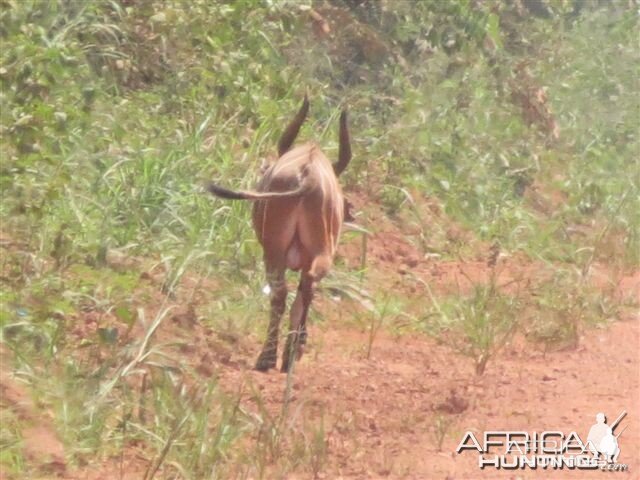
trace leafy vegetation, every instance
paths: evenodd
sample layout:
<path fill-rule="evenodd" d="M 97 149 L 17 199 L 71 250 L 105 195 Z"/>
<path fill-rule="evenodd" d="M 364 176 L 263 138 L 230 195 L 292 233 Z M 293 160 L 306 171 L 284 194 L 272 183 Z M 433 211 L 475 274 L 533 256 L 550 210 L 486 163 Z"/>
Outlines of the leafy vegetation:
<path fill-rule="evenodd" d="M 261 289 L 260 251 L 251 230 L 246 203 L 214 203 L 200 191 L 202 182 L 213 178 L 235 186 L 250 187 L 263 158 L 270 156 L 282 126 L 307 90 L 313 101 L 312 117 L 301 134 L 321 139 L 330 154 L 336 152 L 335 121 L 343 104 L 350 107 L 355 159 L 346 174 L 346 190 L 357 192 L 383 209 L 423 254 L 450 260 L 472 254 L 477 243 L 498 241 L 503 250 L 562 269 L 534 302 L 498 291 L 494 282 L 476 285 L 469 296 L 433 297 L 430 331 L 473 358 L 478 374 L 519 325 L 511 321 L 525 302 L 535 313 L 527 338 L 552 344 L 577 338 L 577 328 L 612 316 L 617 306 L 586 289 L 586 276 L 598 261 L 620 274 L 640 265 L 638 14 L 626 1 L 486 2 L 308 0 L 76 1 L 6 0 L 0 3 L 0 222 L 0 326 L 14 376 L 29 387 L 42 410 L 51 409 L 72 464 L 81 465 L 97 455 L 115 459 L 131 446 L 139 446 L 147 459 L 143 478 L 263 478 L 303 471 L 317 477 L 326 461 L 325 424 L 305 420 L 286 422 L 260 406 L 260 393 L 250 394 L 259 407 L 254 413 L 241 408 L 239 397 L 179 358 L 180 341 L 157 337 L 163 323 L 175 320 L 175 301 L 194 309 L 229 349 L 240 348 L 240 338 L 263 331 L 252 319 L 263 313 L 254 293 Z M 34 473 L 36 466 L 21 453 L 20 417 L 3 403 L 0 439 L 2 468 L 17 478 Z M 406 302 L 391 297 L 387 286 L 369 286 L 377 308 L 364 323 L 370 330 L 368 353 L 387 315 L 398 316 Z M 444 225 L 428 223 L 419 205 L 427 198 L 439 206 L 442 217 L 468 232 L 473 242 L 453 242 Z M 328 283 L 339 291 L 360 283 L 366 272 L 362 267 Z M 447 423 L 436 434 L 440 446 Z"/>
<path fill-rule="evenodd" d="M 511 338 L 518 327 L 518 313 L 520 305 L 517 297 L 499 292 L 496 278 L 494 274 L 487 284 L 474 284 L 473 292 L 466 298 L 453 298 L 442 305 L 432 296 L 434 311 L 429 313 L 425 320 L 427 331 L 438 339 L 465 355 L 469 356 L 473 359 L 476 375 L 482 375 L 490 358 L 494 356 Z"/>

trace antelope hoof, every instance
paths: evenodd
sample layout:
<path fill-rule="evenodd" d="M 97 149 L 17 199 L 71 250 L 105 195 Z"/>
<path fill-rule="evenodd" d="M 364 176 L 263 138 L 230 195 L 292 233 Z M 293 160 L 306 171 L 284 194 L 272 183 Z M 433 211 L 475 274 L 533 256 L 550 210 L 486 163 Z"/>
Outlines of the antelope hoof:
<path fill-rule="evenodd" d="M 290 366 L 290 362 L 289 355 L 283 355 L 281 368 L 280 371 L 282 373 L 288 373 Z"/>
<path fill-rule="evenodd" d="M 265 372 L 272 368 L 276 367 L 277 354 L 274 350 L 273 352 L 262 352 L 259 356 L 255 366 L 255 370 Z"/>
<path fill-rule="evenodd" d="M 292 350 L 291 337 L 289 337 L 287 341 L 286 347 L 283 352 L 282 356 L 281 373 L 287 373 L 289 369 L 290 363 L 290 354 Z"/>

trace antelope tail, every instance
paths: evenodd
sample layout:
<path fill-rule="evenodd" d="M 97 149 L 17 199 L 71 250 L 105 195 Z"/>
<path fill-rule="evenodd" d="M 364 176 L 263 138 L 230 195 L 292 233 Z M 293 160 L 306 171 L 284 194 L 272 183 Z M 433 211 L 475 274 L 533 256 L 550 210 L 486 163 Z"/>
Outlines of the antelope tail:
<path fill-rule="evenodd" d="M 307 182 L 305 182 L 294 190 L 282 192 L 264 192 L 242 191 L 234 191 L 217 185 L 213 183 L 209 183 L 207 186 L 207 190 L 214 195 L 221 198 L 233 200 L 263 200 L 287 198 L 298 197 L 304 195 L 309 190 L 309 186 Z"/>

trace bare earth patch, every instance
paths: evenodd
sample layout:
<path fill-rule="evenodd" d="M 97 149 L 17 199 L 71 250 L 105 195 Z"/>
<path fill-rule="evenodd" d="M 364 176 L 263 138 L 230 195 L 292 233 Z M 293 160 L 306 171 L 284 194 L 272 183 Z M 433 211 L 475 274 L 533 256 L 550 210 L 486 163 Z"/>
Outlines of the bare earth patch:
<path fill-rule="evenodd" d="M 601 326 L 581 328 L 577 347 L 545 352 L 518 335 L 489 362 L 483 377 L 475 376 L 473 362 L 419 332 L 399 333 L 383 328 L 375 335 L 369 359 L 367 353 L 370 338 L 367 323 L 355 324 L 344 310 L 358 308 L 347 301 L 333 302 L 325 289 L 314 304 L 325 320 L 310 326 L 309 344 L 292 377 L 287 418 L 294 431 L 307 432 L 321 424 L 324 431 L 324 453 L 315 478 L 368 479 L 373 478 L 442 479 L 525 478 L 580 479 L 614 475 L 623 478 L 640 478 L 640 414 L 640 315 L 625 310 L 621 317 Z M 240 405 L 246 412 L 280 414 L 287 391 L 287 376 L 276 372 L 258 373 L 251 368 L 260 347 L 259 338 L 235 337 L 210 329 L 198 314 L 198 301 L 206 301 L 200 288 L 191 303 L 182 302 L 180 294 L 172 304 L 172 311 L 155 336 L 158 342 L 177 345 L 178 357 L 204 379 L 218 378 L 222 389 L 234 397 L 241 391 Z M 599 411 L 613 419 L 623 410 L 627 410 L 619 462 L 629 465 L 629 472 L 610 474 L 598 471 L 478 469 L 476 452 L 454 453 L 466 430 L 480 437 L 487 430 L 552 431 L 577 432 L 584 440 Z M 490 273 L 486 261 L 438 261 L 421 256 L 417 249 L 390 228 L 372 237 L 368 247 L 370 270 L 367 274 L 368 290 L 391 290 L 409 300 L 412 310 L 429 304 L 426 285 L 435 292 L 450 294 L 468 292 L 473 284 L 486 282 Z M 127 446 L 121 458 L 97 458 L 89 466 L 67 467 L 62 446 L 52 425 L 4 370 L 0 381 L 3 405 L 29 421 L 23 431 L 25 456 L 32 465 L 40 465 L 41 477 L 94 480 L 143 478 L 149 464 L 149 453 Z M 550 275 L 548 267 L 517 256 L 506 256 L 497 263 L 498 283 L 506 289 L 526 288 Z M 639 300 L 640 272 L 613 279 L 604 265 L 594 264 L 589 283 L 611 289 L 619 299 Z M 345 247 L 344 263 L 356 265 L 359 255 L 357 240 Z M 90 317 L 78 319 L 77 337 L 89 335 L 95 328 Z M 286 478 L 314 478 L 307 465 Z M 141 337 L 145 333 L 137 326 L 128 332 L 131 337 Z M 144 306 L 152 319 L 156 306 Z M 184 288 L 189 289 L 192 279 L 184 277 Z M 207 295 L 216 290 L 214 285 L 206 285 Z M 156 305 L 160 305 L 162 296 L 158 288 Z M 256 321 L 267 323 L 266 315 Z M 261 295 L 255 301 L 267 301 Z"/>
<path fill-rule="evenodd" d="M 613 324 L 610 328 L 588 332 L 577 350 L 543 354 L 511 347 L 492 362 L 483 377 L 477 378 L 468 359 L 455 354 L 425 338 L 405 336 L 395 338 L 381 333 L 374 345 L 371 359 L 363 358 L 368 334 L 333 325 L 311 329 L 312 346 L 309 352 L 296 367 L 291 412 L 303 407 L 307 415 L 324 420 L 328 446 L 326 478 L 440 478 L 457 479 L 494 478 L 542 478 L 540 472 L 480 470 L 477 465 L 477 456 L 469 452 L 458 455 L 454 451 L 467 430 L 480 434 L 485 430 L 576 431 L 584 439 L 600 410 L 614 419 L 622 409 L 628 410 L 627 427 L 620 439 L 620 461 L 631 466 L 624 478 L 636 478 L 640 460 L 640 418 L 636 412 L 640 401 L 638 346 L 640 342 L 640 318 L 636 316 Z M 282 406 L 286 377 L 278 373 L 260 374 L 248 369 L 222 368 L 219 373 L 222 383 L 230 392 L 237 391 L 241 383 L 256 385 L 270 409 L 276 414 Z M 563 470 L 544 472 L 544 478 L 595 478 L 605 473 Z M 437 449 L 439 430 L 443 437 L 441 449 Z"/>

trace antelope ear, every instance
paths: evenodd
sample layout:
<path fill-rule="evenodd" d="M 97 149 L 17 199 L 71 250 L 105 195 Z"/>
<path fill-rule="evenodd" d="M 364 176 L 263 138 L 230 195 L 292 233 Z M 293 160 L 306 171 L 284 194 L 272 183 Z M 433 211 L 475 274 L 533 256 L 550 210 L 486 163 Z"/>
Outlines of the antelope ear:
<path fill-rule="evenodd" d="M 352 203 L 345 197 L 344 200 L 344 212 L 343 221 L 346 222 L 351 222 L 355 221 L 355 218 L 353 214 L 354 207 Z"/>

